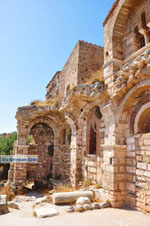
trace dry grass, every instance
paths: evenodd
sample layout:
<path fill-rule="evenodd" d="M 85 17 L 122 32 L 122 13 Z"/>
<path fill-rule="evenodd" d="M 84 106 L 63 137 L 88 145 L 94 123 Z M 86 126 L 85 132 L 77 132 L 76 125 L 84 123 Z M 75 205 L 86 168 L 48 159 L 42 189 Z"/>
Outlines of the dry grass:
<path fill-rule="evenodd" d="M 8 185 L 4 187 L 0 193 L 1 195 L 6 194 L 7 195 L 7 199 L 8 201 L 12 201 L 15 197 L 15 195 L 11 188 L 11 186 L 9 183 Z"/>
<path fill-rule="evenodd" d="M 53 203 L 52 198 L 52 196 L 50 195 L 46 195 L 46 199 L 45 202 L 47 203 L 51 203 L 49 204 Z"/>
<path fill-rule="evenodd" d="M 61 184 L 57 186 L 56 185 L 55 192 L 59 193 L 57 192 L 71 192 L 75 191 L 75 189 L 71 187 L 73 186 L 70 184 L 63 185 Z"/>
<path fill-rule="evenodd" d="M 57 96 L 52 99 L 48 99 L 44 101 L 39 100 L 35 100 L 30 103 L 30 105 L 37 106 L 53 106 L 58 107 L 60 102 L 63 100 L 63 97 L 59 95 L 60 96 Z"/>
<path fill-rule="evenodd" d="M 91 74 L 89 78 L 90 79 L 88 79 L 85 81 L 89 84 L 93 83 L 97 81 L 97 82 L 101 82 L 104 83 L 104 75 L 103 68 L 101 68 L 101 69 L 96 71 L 92 73 Z"/>
<path fill-rule="evenodd" d="M 95 196 L 93 201 L 99 203 L 103 202 L 102 201 L 100 198 L 96 197 Z"/>
<path fill-rule="evenodd" d="M 102 188 L 102 184 L 99 183 L 95 185 L 94 188 L 94 189 L 98 189 Z"/>
<path fill-rule="evenodd" d="M 33 211 L 33 216 L 36 217 L 37 217 L 37 215 L 35 211 Z"/>
<path fill-rule="evenodd" d="M 91 185 L 92 185 L 92 180 L 88 178 L 89 179 L 84 180 L 82 187 L 86 189 L 87 188 Z"/>

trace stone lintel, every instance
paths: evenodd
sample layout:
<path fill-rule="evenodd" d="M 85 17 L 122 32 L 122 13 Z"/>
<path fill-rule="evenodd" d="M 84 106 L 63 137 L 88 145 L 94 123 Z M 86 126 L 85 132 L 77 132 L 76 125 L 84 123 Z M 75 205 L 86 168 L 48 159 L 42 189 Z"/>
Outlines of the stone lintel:
<path fill-rule="evenodd" d="M 110 64 L 114 63 L 120 65 L 122 65 L 122 61 L 115 58 L 111 58 L 108 62 L 106 62 L 103 66 L 104 69 L 110 65 Z"/>
<path fill-rule="evenodd" d="M 127 145 L 123 145 L 111 144 L 106 145 L 108 144 L 104 145 L 100 145 L 104 148 L 103 149 L 111 148 L 118 149 L 118 148 L 122 149 L 126 149 L 127 147 Z"/>

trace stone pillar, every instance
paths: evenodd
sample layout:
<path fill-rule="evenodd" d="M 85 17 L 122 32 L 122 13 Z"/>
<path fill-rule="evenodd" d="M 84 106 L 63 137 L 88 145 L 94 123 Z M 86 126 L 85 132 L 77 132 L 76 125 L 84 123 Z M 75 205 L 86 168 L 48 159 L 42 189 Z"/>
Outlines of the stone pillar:
<path fill-rule="evenodd" d="M 13 154 L 16 158 L 18 154 L 19 155 L 28 155 L 28 148 L 27 141 L 28 129 L 26 127 L 26 122 L 24 122 L 20 120 L 18 120 L 18 138 L 14 145 L 14 152 Z M 11 163 L 10 169 L 8 175 L 8 180 L 14 182 L 19 185 L 26 181 L 27 173 L 27 163 L 23 163 L 15 162 L 13 163 Z"/>
<path fill-rule="evenodd" d="M 102 108 L 101 107 L 101 111 L 104 118 L 105 124 L 105 135 L 103 149 L 103 185 L 104 191 L 106 195 L 106 199 L 109 199 L 114 207 L 119 207 L 123 205 L 125 201 L 126 193 L 126 172 L 125 163 L 126 149 L 126 145 L 118 145 L 117 142 L 117 135 L 116 122 L 115 113 L 114 113 L 112 104 L 109 104 Z"/>
<path fill-rule="evenodd" d="M 27 177 L 27 163 L 23 163 L 15 162 L 14 165 L 14 182 L 18 185 L 19 185 L 26 181 Z M 16 149 L 15 153 L 15 157 L 19 156 L 17 155 L 22 155 L 23 157 L 23 155 L 27 156 L 28 154 L 28 145 L 17 145 L 15 149 Z"/>
<path fill-rule="evenodd" d="M 124 205 L 126 196 L 126 174 L 125 161 L 126 149 L 126 145 L 104 145 L 103 148 L 103 188 L 107 199 L 111 201 L 113 207 L 120 207 Z"/>

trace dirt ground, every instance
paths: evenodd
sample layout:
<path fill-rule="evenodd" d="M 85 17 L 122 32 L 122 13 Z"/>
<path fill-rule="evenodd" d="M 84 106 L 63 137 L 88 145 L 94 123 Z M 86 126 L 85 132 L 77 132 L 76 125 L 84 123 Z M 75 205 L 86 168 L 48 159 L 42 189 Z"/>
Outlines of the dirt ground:
<path fill-rule="evenodd" d="M 66 213 L 65 211 L 65 207 L 58 207 L 59 215 L 54 217 L 48 218 L 38 219 L 36 218 L 32 215 L 33 209 L 32 207 L 34 202 L 32 201 L 23 201 L 19 203 L 20 209 L 21 210 L 11 209 L 10 208 L 10 213 L 3 215 L 0 216 L 0 226 L 40 226 L 42 225 L 47 226 L 85 226 L 139 226 L 150 226 L 150 216 L 147 216 L 139 212 L 130 210 L 120 209 L 114 209 L 110 208 L 97 210 L 88 211 L 81 213 Z"/>

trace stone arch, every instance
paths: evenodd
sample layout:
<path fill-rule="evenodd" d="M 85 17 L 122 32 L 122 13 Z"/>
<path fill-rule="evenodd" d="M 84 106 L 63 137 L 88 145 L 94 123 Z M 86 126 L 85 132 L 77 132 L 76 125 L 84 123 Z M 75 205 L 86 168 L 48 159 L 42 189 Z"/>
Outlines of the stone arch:
<path fill-rule="evenodd" d="M 56 135 L 56 123 L 54 123 L 54 122 L 51 118 L 47 117 L 37 117 L 29 123 L 28 128 L 28 134 L 29 134 L 31 129 L 35 124 L 39 123 L 43 123 L 47 125 L 52 128 L 52 129 L 54 133 L 54 138 Z"/>
<path fill-rule="evenodd" d="M 148 109 L 149 111 L 150 107 L 150 102 L 147 103 L 141 107 L 137 115 L 136 116 L 134 126 L 134 133 L 137 134 L 139 132 L 140 132 L 142 131 L 139 131 L 139 126 L 138 125 L 141 115 L 145 112 L 144 111 Z M 147 119 L 147 124 L 149 122 L 147 118 L 146 121 Z"/>
<path fill-rule="evenodd" d="M 113 46 L 113 57 L 117 59 L 122 60 L 121 47 L 121 43 L 123 35 L 123 29 L 125 25 L 129 15 L 131 9 L 137 5 L 140 1 L 141 0 L 135 0 L 137 1 L 131 0 L 122 0 L 124 1 L 120 1 L 120 5 L 118 9 L 118 13 L 116 13 L 115 24 L 114 22 L 112 38 Z"/>
<path fill-rule="evenodd" d="M 126 143 L 128 138 L 134 136 L 134 126 L 135 118 L 142 105 L 145 105 L 149 100 L 150 94 L 143 96 L 144 94 L 148 92 L 149 94 L 150 83 L 150 79 L 145 79 L 147 80 L 142 81 L 136 85 L 132 88 L 130 90 L 125 96 L 122 102 L 121 103 L 118 113 L 117 121 L 118 129 L 118 138 L 121 142 L 121 144 L 125 144 Z M 141 100 L 141 102 L 138 101 Z M 138 104 L 135 103 L 137 102 Z"/>
<path fill-rule="evenodd" d="M 136 85 L 131 89 L 130 90 L 125 96 L 120 106 L 119 111 L 119 121 L 127 121 L 127 116 L 128 112 L 132 105 L 133 101 L 138 94 L 143 91 L 149 88 L 150 88 L 150 79 L 145 79 L 147 80 L 142 81 Z"/>
<path fill-rule="evenodd" d="M 33 125 L 30 131 L 30 134 L 33 136 L 34 142 L 32 145 L 29 145 L 28 152 L 29 155 L 37 155 L 38 157 L 38 164 L 28 164 L 27 167 L 27 179 L 31 179 L 37 181 L 42 181 L 46 180 L 47 177 L 52 177 L 53 173 L 53 164 L 54 146 L 54 134 L 52 128 L 46 124 L 42 122 L 38 122 Z"/>

